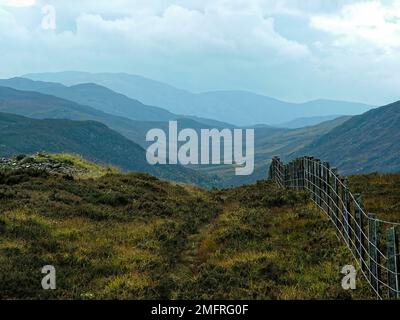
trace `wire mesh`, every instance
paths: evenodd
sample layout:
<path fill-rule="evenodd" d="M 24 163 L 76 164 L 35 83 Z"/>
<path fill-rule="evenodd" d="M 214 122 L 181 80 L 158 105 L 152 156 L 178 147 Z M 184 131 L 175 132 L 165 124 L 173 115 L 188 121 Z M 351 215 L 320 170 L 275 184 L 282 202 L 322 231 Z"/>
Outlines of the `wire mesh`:
<path fill-rule="evenodd" d="M 331 168 L 328 162 L 323 162 L 312 157 L 302 157 L 285 164 L 277 157 L 273 157 L 269 172 L 269 178 L 274 180 L 279 187 L 306 191 L 310 193 L 311 199 L 328 217 L 335 227 L 339 235 L 344 241 L 354 257 L 368 283 L 379 299 L 390 298 L 400 298 L 399 279 L 398 265 L 399 257 L 397 239 L 399 223 L 394 223 L 379 219 L 374 214 L 367 214 L 364 210 L 361 203 L 361 197 L 350 192 L 347 178 L 339 176 L 337 168 Z M 381 231 L 386 231 L 386 236 Z"/>

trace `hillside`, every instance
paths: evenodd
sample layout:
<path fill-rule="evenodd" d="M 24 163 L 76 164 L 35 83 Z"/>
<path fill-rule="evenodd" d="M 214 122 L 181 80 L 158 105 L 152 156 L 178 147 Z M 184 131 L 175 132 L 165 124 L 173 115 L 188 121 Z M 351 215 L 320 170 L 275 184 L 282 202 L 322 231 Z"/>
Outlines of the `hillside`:
<path fill-rule="evenodd" d="M 303 148 L 311 143 L 316 139 L 326 134 L 336 127 L 348 121 L 351 117 L 341 117 L 334 120 L 326 122 L 313 126 L 296 129 L 288 129 L 268 127 L 260 127 L 255 129 L 255 170 L 253 174 L 249 176 L 235 176 L 232 166 L 201 166 L 196 169 L 222 177 L 223 184 L 227 187 L 253 183 L 265 177 L 271 161 L 272 157 L 278 155 L 284 160 L 289 159 L 293 153 Z"/>
<path fill-rule="evenodd" d="M 157 107 L 147 106 L 136 100 L 130 98 L 99 85 L 87 83 L 68 87 L 60 84 L 47 82 L 33 81 L 29 79 L 19 78 L 11 78 L 13 79 L 0 80 L 0 86 L 13 88 L 17 90 L 28 91 L 34 91 L 48 95 L 54 96 L 96 109 L 109 114 L 128 118 L 132 120 L 155 121 L 167 121 L 176 119 L 178 116 L 167 111 Z"/>
<path fill-rule="evenodd" d="M 106 125 L 110 128 L 120 133 L 129 139 L 137 143 L 143 140 L 145 136 L 142 131 L 138 128 L 138 122 L 125 118 L 116 116 L 102 112 L 91 107 L 78 104 L 74 102 L 53 96 L 36 92 L 18 90 L 7 87 L 0 87 L 0 112 L 14 114 L 36 119 L 63 119 L 83 121 L 97 121 Z"/>
<path fill-rule="evenodd" d="M 145 149 L 150 144 L 144 140 L 149 129 L 158 128 L 168 131 L 168 123 L 160 121 L 135 121 L 105 113 L 98 110 L 56 97 L 35 92 L 22 91 L 4 87 L 0 87 L 0 112 L 8 112 L 38 119 L 54 118 L 59 119 L 82 120 L 92 120 L 100 122 L 138 144 Z M 283 158 L 309 144 L 314 140 L 330 131 L 334 127 L 346 121 L 349 117 L 342 117 L 329 122 L 325 122 L 315 126 L 297 129 L 284 129 L 265 126 L 259 126 L 255 129 L 256 169 L 254 175 L 242 177 L 235 176 L 232 166 L 196 166 L 192 168 L 200 171 L 199 175 L 206 175 L 219 176 L 225 186 L 238 185 L 254 182 L 264 177 L 270 158 L 278 153 Z M 210 126 L 191 119 L 183 118 L 178 121 L 179 130 L 186 128 L 193 128 L 199 133 L 201 129 L 224 128 L 217 126 Z"/>
<path fill-rule="evenodd" d="M 322 159 L 330 161 L 332 165 L 338 166 L 342 169 L 344 174 L 354 173 L 383 172 L 400 172 L 400 145 L 398 142 L 400 139 L 400 101 L 386 106 L 372 110 L 362 115 L 354 117 L 316 140 L 308 146 L 298 151 L 295 155 L 302 155 L 311 154 Z"/>
<path fill-rule="evenodd" d="M 342 291 L 340 268 L 354 259 L 339 241 L 329 221 L 311 206 L 304 194 L 279 189 L 271 182 L 262 181 L 254 185 L 230 190 L 207 191 L 193 187 L 171 184 L 144 174 L 109 174 L 96 179 L 66 179 L 62 176 L 29 170 L 0 172 L 0 284 L 0 299 L 344 299 L 375 298 L 360 277 L 355 291 Z M 57 269 L 57 290 L 44 291 L 40 288 L 41 268 L 49 263 Z"/>
<path fill-rule="evenodd" d="M 104 73 L 96 74 L 81 72 L 62 72 L 56 73 L 31 74 L 23 76 L 35 80 L 58 82 L 67 85 L 74 85 L 84 83 L 95 83 L 106 87 L 149 105 L 160 106 L 176 114 L 190 115 L 209 118 L 242 126 L 247 126 L 262 123 L 275 125 L 303 117 L 327 116 L 335 114 L 350 115 L 360 114 L 372 108 L 364 104 L 340 101 L 320 100 L 297 104 L 280 101 L 266 96 L 244 91 L 219 91 L 197 94 L 176 88 L 167 84 L 155 81 L 137 75 Z"/>
<path fill-rule="evenodd" d="M 79 154 L 89 159 L 105 164 L 116 166 L 126 171 L 146 172 L 167 179 L 207 186 L 214 186 L 218 181 L 198 172 L 179 166 L 152 166 L 147 163 L 145 150 L 141 147 L 100 123 L 91 121 L 84 122 L 78 121 L 49 119 L 45 120 L 37 120 L 9 114 L 0 113 L 0 157 L 7 157 L 20 154 L 32 154 L 42 151 L 53 153 L 69 152 Z"/>
<path fill-rule="evenodd" d="M 299 118 L 291 121 L 289 122 L 279 124 L 277 127 L 283 128 L 296 129 L 311 126 L 317 125 L 321 123 L 333 120 L 342 117 L 338 115 L 331 115 L 333 116 L 312 117 Z"/>

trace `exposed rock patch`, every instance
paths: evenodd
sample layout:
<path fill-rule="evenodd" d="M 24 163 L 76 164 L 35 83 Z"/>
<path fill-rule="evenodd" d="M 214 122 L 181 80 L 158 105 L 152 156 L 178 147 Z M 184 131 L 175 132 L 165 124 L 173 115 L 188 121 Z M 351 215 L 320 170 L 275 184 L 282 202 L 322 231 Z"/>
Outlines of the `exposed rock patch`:
<path fill-rule="evenodd" d="M 84 169 L 75 167 L 65 162 L 58 161 L 44 155 L 27 156 L 23 155 L 20 155 L 13 158 L 0 158 L 0 171 L 15 170 L 27 169 L 38 170 L 42 170 L 51 173 L 56 173 L 66 175 L 75 175 L 84 173 L 86 171 Z"/>

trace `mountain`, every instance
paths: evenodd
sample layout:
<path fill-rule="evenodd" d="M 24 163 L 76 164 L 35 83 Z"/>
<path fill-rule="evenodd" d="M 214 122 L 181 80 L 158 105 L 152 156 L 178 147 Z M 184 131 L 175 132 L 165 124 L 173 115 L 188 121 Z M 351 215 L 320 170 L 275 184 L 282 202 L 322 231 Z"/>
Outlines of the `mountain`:
<path fill-rule="evenodd" d="M 36 119 L 64 119 L 81 121 L 85 121 L 89 120 L 101 122 L 110 128 L 120 133 L 129 139 L 140 144 L 145 138 L 145 133 L 141 130 L 140 123 L 129 119 L 108 114 L 87 106 L 53 96 L 29 91 L 23 91 L 5 87 L 0 87 L 0 112 L 15 114 Z"/>
<path fill-rule="evenodd" d="M 332 120 L 334 120 L 341 117 L 340 115 L 333 115 L 331 116 L 316 117 L 300 118 L 296 119 L 286 123 L 283 123 L 276 126 L 282 128 L 296 129 L 311 126 L 317 125 L 324 122 Z"/>
<path fill-rule="evenodd" d="M 158 128 L 168 130 L 168 121 L 137 121 L 109 114 L 88 106 L 78 104 L 74 102 L 53 96 L 32 91 L 23 91 L 10 88 L 10 87 L 0 87 L 0 112 L 15 114 L 36 119 L 65 119 L 83 121 L 91 120 L 100 122 L 106 125 L 111 129 L 120 133 L 129 139 L 143 147 L 147 147 L 146 134 L 150 129 Z M 219 123 L 215 121 L 211 121 L 212 125 L 208 125 L 189 118 L 178 118 L 179 129 L 192 128 L 199 132 L 201 129 L 216 128 L 223 128 L 224 123 Z M 11 86 L 13 84 L 6 80 L 1 83 Z M 26 88 L 27 82 L 24 81 L 24 86 L 19 85 L 17 86 Z M 221 126 L 214 126 L 217 124 Z M 32 86 L 29 85 L 32 90 Z"/>
<path fill-rule="evenodd" d="M 295 129 L 276 128 L 260 127 L 255 129 L 255 170 L 253 174 L 248 176 L 234 176 L 234 167 L 226 166 L 200 166 L 197 169 L 212 175 L 217 175 L 221 177 L 223 184 L 227 187 L 253 183 L 258 180 L 265 179 L 269 167 L 270 161 L 273 156 L 278 155 L 285 161 L 291 158 L 292 154 L 300 150 L 322 136 L 326 134 L 335 128 L 347 122 L 352 117 L 341 117 L 334 120 L 329 121 L 313 126 L 303 128 Z"/>
<path fill-rule="evenodd" d="M 96 109 L 105 113 L 137 121 L 164 121 L 177 120 L 185 118 L 190 119 L 202 124 L 226 128 L 236 127 L 225 122 L 193 116 L 185 116 L 174 114 L 164 109 L 157 107 L 145 105 L 139 101 L 113 91 L 103 86 L 92 83 L 87 83 L 75 85 L 69 87 L 58 83 L 39 81 L 34 81 L 30 79 L 17 77 L 9 79 L 0 79 L 0 86 L 7 87 L 23 91 L 32 91 L 54 96 Z"/>
<path fill-rule="evenodd" d="M 360 114 L 370 109 L 368 105 L 350 102 L 325 100 L 319 100 L 303 103 L 289 103 L 251 92 L 239 91 L 219 91 L 196 94 L 185 90 L 178 89 L 170 85 L 139 76 L 119 73 L 102 73 L 96 74 L 81 72 L 62 72 L 54 73 L 30 74 L 23 76 L 35 80 L 58 82 L 68 85 L 75 85 L 85 83 L 94 83 L 105 86 L 115 91 L 123 94 L 131 98 L 137 99 L 145 104 L 158 106 L 166 109 L 173 113 L 214 119 L 219 121 L 231 123 L 240 126 L 247 126 L 259 123 L 274 125 L 291 121 L 297 118 L 329 116 L 333 114 L 352 115 Z"/>
<path fill-rule="evenodd" d="M 0 112 L 12 113 L 37 119 L 48 119 L 91 120 L 100 122 L 137 143 L 144 149 L 150 144 L 144 140 L 149 129 L 158 128 L 168 132 L 168 122 L 162 121 L 136 121 L 108 114 L 89 107 L 77 104 L 73 102 L 55 97 L 34 92 L 21 91 L 9 88 L 0 87 Z M 341 124 L 349 118 L 345 117 L 315 126 L 293 130 L 258 125 L 255 129 L 255 153 L 256 169 L 253 175 L 246 177 L 236 177 L 232 166 L 196 166 L 190 167 L 201 172 L 201 174 L 221 177 L 225 186 L 237 185 L 254 182 L 265 177 L 270 158 L 274 155 L 279 154 L 283 157 L 296 151 L 307 145 L 317 138 L 323 135 L 336 126 Z M 178 121 L 179 130 L 186 128 L 193 128 L 199 133 L 201 129 L 222 128 L 217 126 L 208 126 L 191 119 L 184 118 Z"/>
<path fill-rule="evenodd" d="M 101 163 L 114 165 L 126 171 L 133 171 L 150 173 L 162 178 L 205 186 L 216 186 L 215 180 L 205 175 L 181 166 L 152 166 L 147 163 L 146 152 L 143 148 L 98 122 L 90 121 L 76 121 L 57 119 L 38 120 L 0 112 L 0 157 L 7 157 L 19 154 L 31 154 L 41 151 L 56 153 L 68 152 L 79 154 L 88 159 Z"/>
<path fill-rule="evenodd" d="M 314 141 L 309 145 L 296 152 L 293 156 L 304 155 L 312 155 L 321 159 L 330 161 L 332 165 L 339 167 L 344 174 L 376 172 L 400 172 L 400 101 L 389 105 L 375 109 L 358 116 L 352 118 Z"/>
<path fill-rule="evenodd" d="M 36 81 L 22 78 L 13 78 L 0 80 L 0 86 L 13 88 L 18 90 L 27 91 L 33 91 L 61 98 L 94 108 L 103 112 L 114 115 L 128 118 L 133 120 L 154 121 L 167 121 L 175 119 L 179 117 L 161 108 L 149 106 L 145 105 L 138 101 L 127 97 L 102 86 L 90 83 L 77 85 L 69 87 L 56 83 Z"/>

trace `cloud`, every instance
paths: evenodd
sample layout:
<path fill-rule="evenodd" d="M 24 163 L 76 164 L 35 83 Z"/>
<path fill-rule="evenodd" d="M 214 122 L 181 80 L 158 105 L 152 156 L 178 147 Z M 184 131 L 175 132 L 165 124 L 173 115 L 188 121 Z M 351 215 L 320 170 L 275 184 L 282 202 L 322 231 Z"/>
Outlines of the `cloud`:
<path fill-rule="evenodd" d="M 366 1 L 344 6 L 339 14 L 329 15 L 317 15 L 311 19 L 311 26 L 336 36 L 335 45 L 340 46 L 352 46 L 365 44 L 385 50 L 400 49 L 400 1 L 394 1 L 385 4 L 379 1 Z"/>
<path fill-rule="evenodd" d="M 1 6 L 10 7 L 30 7 L 35 5 L 36 1 L 34 0 L 0 0 L 0 8 Z"/>
<path fill-rule="evenodd" d="M 137 50 L 138 47 L 147 47 L 157 51 L 180 55 L 208 53 L 239 57 L 259 55 L 278 55 L 292 58 L 305 56 L 309 53 L 307 47 L 295 41 L 288 40 L 279 34 L 275 29 L 273 18 L 263 16 L 255 11 L 244 11 L 215 5 L 208 7 L 203 11 L 189 9 L 176 5 L 170 5 L 159 15 L 153 15 L 129 17 L 117 19 L 104 19 L 101 15 L 83 14 L 77 20 L 77 37 L 86 37 L 103 42 L 105 38 L 109 38 L 112 43 L 120 42 L 125 47 L 128 42 L 132 50 Z"/>
<path fill-rule="evenodd" d="M 12 76 L 32 72 L 71 70 L 123 72 L 136 73 L 194 91 L 202 91 L 220 89 L 242 89 L 255 91 L 280 98 L 297 101 L 318 98 L 329 98 L 359 100 L 372 103 L 395 98 L 400 84 L 396 76 L 400 73 L 399 51 L 399 1 L 323 0 L 306 1 L 302 0 L 129 0 L 98 1 L 90 0 L 73 1 L 69 0 L 0 0 L 0 58 L 2 62 L 0 76 Z M 53 5 L 57 12 L 57 30 L 42 30 L 41 25 L 43 14 L 41 9 L 44 4 Z"/>

